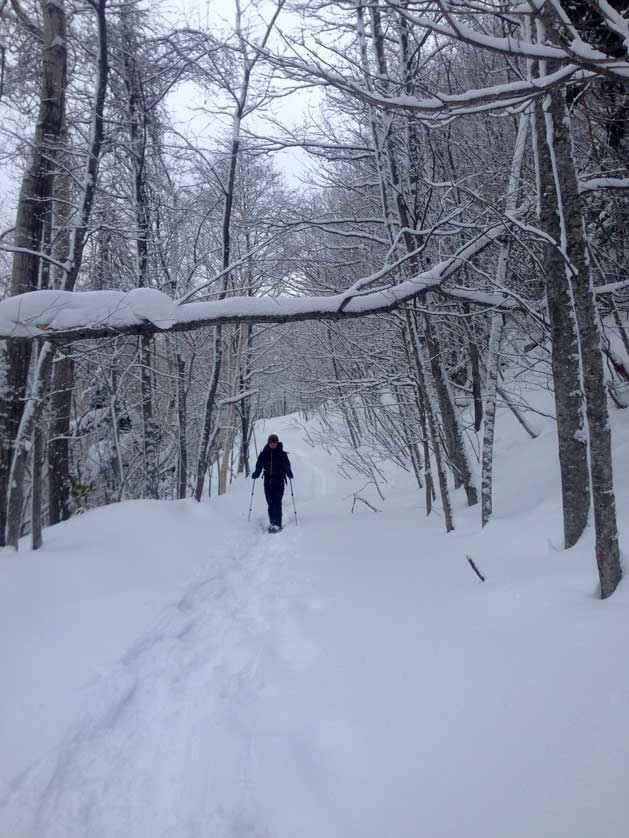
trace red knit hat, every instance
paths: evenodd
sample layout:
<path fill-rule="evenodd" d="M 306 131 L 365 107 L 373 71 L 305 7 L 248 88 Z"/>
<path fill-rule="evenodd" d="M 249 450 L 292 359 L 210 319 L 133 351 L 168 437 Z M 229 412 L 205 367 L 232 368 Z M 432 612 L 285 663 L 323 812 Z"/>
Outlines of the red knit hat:
<path fill-rule="evenodd" d="M 270 434 L 268 438 L 268 443 L 278 443 L 279 441 L 279 437 L 275 434 Z"/>

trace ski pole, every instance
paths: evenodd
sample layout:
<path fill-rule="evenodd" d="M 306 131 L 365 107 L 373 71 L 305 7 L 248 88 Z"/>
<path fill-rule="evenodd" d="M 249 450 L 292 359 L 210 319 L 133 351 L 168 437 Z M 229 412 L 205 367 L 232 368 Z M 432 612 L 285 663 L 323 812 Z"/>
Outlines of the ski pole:
<path fill-rule="evenodd" d="M 290 485 L 292 501 L 293 503 L 294 513 L 296 525 L 298 525 L 297 515 L 296 511 L 295 502 L 292 483 L 292 479 L 289 480 Z"/>
<path fill-rule="evenodd" d="M 253 504 L 255 485 L 256 481 L 254 479 L 252 488 L 250 505 L 249 510 L 248 517 L 248 521 L 250 521 Z"/>

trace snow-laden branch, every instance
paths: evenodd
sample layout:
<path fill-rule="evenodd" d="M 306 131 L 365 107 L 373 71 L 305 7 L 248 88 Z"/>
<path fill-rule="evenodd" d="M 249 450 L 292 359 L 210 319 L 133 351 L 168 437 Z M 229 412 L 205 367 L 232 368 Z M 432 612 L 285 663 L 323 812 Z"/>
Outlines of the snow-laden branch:
<path fill-rule="evenodd" d="M 597 296 L 617 293 L 618 291 L 622 291 L 629 288 L 629 280 L 620 280 L 599 286 L 594 289 Z"/>
<path fill-rule="evenodd" d="M 381 270 L 359 281 L 345 292 L 326 296 L 287 296 L 233 297 L 212 301 L 179 304 L 157 289 L 139 288 L 126 293 L 121 291 L 98 291 L 68 292 L 52 290 L 35 291 L 11 297 L 0 303 L 0 339 L 30 339 L 44 337 L 57 340 L 74 340 L 130 334 L 185 331 L 229 323 L 277 323 L 315 319 L 337 319 L 362 316 L 389 310 L 430 290 L 448 291 L 442 284 L 461 267 L 505 233 L 504 224 L 498 223 L 485 230 L 454 254 L 427 270 L 394 285 L 360 292 L 388 272 Z M 470 301 L 487 305 L 487 295 L 470 289 L 466 296 Z M 461 296 L 461 289 L 457 289 L 456 297 Z M 389 276 L 396 266 L 390 266 Z M 492 304 L 496 304 L 496 298 L 492 296 Z"/>
<path fill-rule="evenodd" d="M 601 189 L 624 190 L 629 189 L 629 178 L 599 177 L 582 180 L 579 184 L 579 190 L 581 194 Z"/>
<path fill-rule="evenodd" d="M 233 396 L 224 398 L 219 401 L 218 406 L 220 407 L 238 403 L 257 394 L 260 391 L 256 388 L 252 389 L 249 389 L 242 391 L 237 394 Z"/>
<path fill-rule="evenodd" d="M 576 63 L 569 63 L 550 73 L 532 77 L 528 79 L 507 82 L 476 89 L 470 89 L 460 93 L 438 93 L 431 96 L 421 97 L 406 93 L 392 94 L 379 92 L 334 69 L 302 60 L 282 57 L 281 61 L 274 56 L 268 55 L 269 60 L 279 64 L 287 71 L 302 77 L 316 78 L 373 106 L 384 109 L 413 111 L 428 119 L 432 118 L 438 120 L 453 116 L 480 112 L 486 109 L 512 107 L 545 93 L 552 88 L 571 82 L 584 81 L 595 76 L 597 71 L 579 68 Z"/>
<path fill-rule="evenodd" d="M 441 13 L 445 15 L 449 25 L 443 24 L 439 18 L 435 19 L 425 15 L 418 16 L 413 14 L 398 0 L 386 0 L 394 8 L 413 25 L 464 43 L 471 44 L 482 49 L 533 60 L 542 59 L 574 63 L 586 69 L 618 76 L 624 79 L 629 78 L 629 65 L 626 61 L 601 51 L 582 40 L 577 31 L 570 23 L 570 19 L 560 3 L 552 2 L 556 15 L 569 35 L 568 42 L 562 47 L 551 44 L 531 42 L 518 33 L 505 37 L 487 34 L 465 23 L 458 4 L 443 2 L 439 3 Z M 629 36 L 627 21 L 604 0 L 597 0 L 596 4 L 608 28 L 625 39 Z"/>

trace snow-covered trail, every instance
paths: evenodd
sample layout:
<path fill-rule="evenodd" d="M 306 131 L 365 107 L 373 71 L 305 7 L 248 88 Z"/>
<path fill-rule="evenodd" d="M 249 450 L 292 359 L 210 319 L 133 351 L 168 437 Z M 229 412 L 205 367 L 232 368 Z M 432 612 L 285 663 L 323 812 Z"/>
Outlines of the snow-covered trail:
<path fill-rule="evenodd" d="M 83 717 L 68 733 L 63 744 L 17 784 L 0 819 L 3 838 L 26 836 L 73 838 L 129 836 L 208 836 L 247 834 L 248 773 L 252 757 L 248 705 L 256 691 L 264 690 L 264 672 L 272 656 L 281 654 L 272 634 L 286 617 L 286 599 L 292 594 L 283 567 L 289 555 L 289 540 L 271 542 L 269 537 L 253 543 L 234 542 L 233 552 L 223 555 L 211 575 L 195 581 L 173 607 L 127 651 L 120 663 L 85 695 Z"/>
<path fill-rule="evenodd" d="M 186 551 L 198 551 L 194 573 L 156 620 L 149 620 L 119 660 L 82 692 L 81 707 L 61 741 L 7 787 L 0 801 L 0 838 L 419 838 L 624 838 L 629 820 L 627 718 L 629 671 L 617 663 L 626 657 L 629 595 L 624 588 L 604 606 L 592 597 L 595 576 L 589 557 L 590 545 L 561 554 L 548 545 L 556 536 L 556 509 L 519 493 L 513 509 L 504 487 L 506 515 L 481 534 L 474 512 L 457 509 L 457 532 L 445 537 L 438 518 L 424 519 L 416 491 L 392 480 L 381 513 L 363 509 L 351 516 L 351 491 L 335 472 L 333 457 L 313 449 L 287 419 L 261 429 L 279 431 L 292 460 L 299 526 L 295 526 L 290 491 L 284 497 L 284 532 L 267 536 L 262 488 L 257 485 L 253 521 L 246 523 L 251 483 L 242 480 L 228 496 L 198 507 L 170 504 L 177 513 L 158 525 L 158 507 L 137 507 L 146 516 L 141 540 L 149 550 L 166 537 Z M 467 551 L 479 558 L 489 580 L 482 586 L 465 561 Z M 534 450 L 542 463 L 549 455 L 543 440 Z M 530 468 L 529 449 L 514 453 Z"/>
<path fill-rule="evenodd" d="M 4 838 L 78 838 L 230 836 L 267 834 L 253 810 L 255 799 L 252 788 L 257 770 L 254 726 L 261 698 L 273 692 L 273 676 L 303 666 L 311 652 L 299 626 L 301 613 L 320 607 L 301 592 L 298 565 L 300 530 L 295 526 L 290 493 L 285 498 L 286 530 L 278 537 L 265 534 L 265 507 L 261 484 L 257 484 L 254 519 L 248 524 L 246 518 L 249 485 L 244 484 L 220 503 L 221 539 L 214 539 L 210 531 L 197 548 L 210 554 L 207 571 L 199 573 L 175 602 L 129 647 L 118 664 L 82 692 L 82 708 L 60 744 L 7 786 L 0 802 L 0 835 Z M 326 493 L 321 467 L 309 462 L 308 447 L 292 453 L 303 502 L 314 502 Z M 152 550 L 150 533 L 144 533 L 145 551 Z"/>

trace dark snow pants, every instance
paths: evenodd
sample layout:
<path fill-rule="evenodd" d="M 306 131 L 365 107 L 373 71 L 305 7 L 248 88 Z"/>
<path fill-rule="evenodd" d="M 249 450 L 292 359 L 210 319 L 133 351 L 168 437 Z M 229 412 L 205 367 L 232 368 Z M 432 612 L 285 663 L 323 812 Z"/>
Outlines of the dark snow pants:
<path fill-rule="evenodd" d="M 265 495 L 268 506 L 269 521 L 271 525 L 282 526 L 282 500 L 285 486 L 283 478 L 280 480 L 264 480 L 264 487 Z"/>

